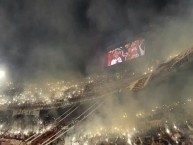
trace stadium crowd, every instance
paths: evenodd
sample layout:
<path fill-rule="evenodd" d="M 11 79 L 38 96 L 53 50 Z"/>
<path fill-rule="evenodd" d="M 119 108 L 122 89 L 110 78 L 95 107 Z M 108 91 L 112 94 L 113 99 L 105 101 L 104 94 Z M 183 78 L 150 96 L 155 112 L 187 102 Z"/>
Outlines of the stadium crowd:
<path fill-rule="evenodd" d="M 69 82 L 62 81 L 41 83 L 41 85 L 33 84 L 16 85 L 12 83 L 7 83 L 2 89 L 1 87 L 0 98 L 0 105 L 8 107 L 10 109 L 19 109 L 17 108 L 26 109 L 24 108 L 32 109 L 44 107 L 45 108 L 52 108 L 61 106 L 64 104 L 70 104 L 71 101 L 75 101 L 81 98 L 88 98 L 97 97 L 100 92 L 99 90 L 101 90 L 106 87 L 111 89 L 108 85 L 121 79 L 133 76 L 133 73 L 129 73 L 126 71 L 123 73 L 109 74 L 97 75 L 93 75 L 81 80 Z M 106 91 L 105 89 L 104 92 Z"/>
<path fill-rule="evenodd" d="M 124 79 L 129 77 L 127 76 L 132 76 L 135 74 L 126 72 L 124 73 L 118 73 L 114 75 L 94 75 L 87 78 L 87 79 L 76 82 L 65 82 L 63 81 L 51 83 L 46 83 L 40 87 L 36 85 L 28 85 L 16 88 L 12 83 L 9 83 L 5 89 L 1 90 L 0 103 L 2 105 L 8 105 L 9 109 L 24 109 L 26 108 L 35 109 L 42 106 L 45 107 L 50 108 L 54 106 L 59 107 L 62 103 L 67 102 L 73 101 L 80 98 L 84 98 L 94 96 L 98 96 L 97 92 L 102 94 L 108 91 L 108 89 L 113 90 L 113 82 L 121 81 L 122 84 Z M 192 144 L 192 138 L 191 134 L 193 129 L 192 128 L 191 121 L 188 123 L 182 123 L 176 120 L 176 124 L 178 124 L 178 127 L 172 127 L 172 125 L 168 123 L 167 124 L 161 119 L 162 124 L 146 129 L 143 127 L 138 128 L 137 131 L 131 131 L 127 132 L 123 131 L 119 132 L 119 129 L 115 129 L 117 132 L 107 132 L 103 130 L 99 133 L 89 134 L 82 136 L 76 137 L 76 139 L 72 138 L 69 143 L 67 143 L 68 138 L 64 138 L 62 141 L 67 144 L 78 145 L 102 144 L 106 145 L 113 144 L 121 145 L 136 144 L 159 144 L 157 145 L 166 144 Z M 69 127 L 67 122 L 55 122 L 55 118 L 47 124 L 47 120 L 39 121 L 39 123 L 34 123 L 31 128 L 23 127 L 19 128 L 17 123 L 12 126 L 6 121 L 0 124 L 0 133 L 1 139 L 14 139 L 24 141 L 29 138 L 35 135 L 36 137 L 32 139 L 32 144 L 36 145 L 43 142 L 48 138 L 56 134 L 62 130 L 66 130 L 66 127 Z M 142 115 L 143 113 L 136 114 L 136 117 L 144 123 L 149 123 L 144 120 L 148 120 L 149 116 L 155 116 L 152 114 L 158 114 L 164 110 L 169 110 L 170 112 L 174 110 L 175 106 L 179 106 L 180 103 L 175 103 L 169 106 L 165 105 L 162 107 L 151 110 L 151 113 L 146 113 L 146 115 Z M 152 72 L 153 68 L 149 68 L 149 72 Z M 11 129 L 8 129 L 8 126 L 11 126 Z M 34 122 L 38 122 L 37 118 Z M 166 62 L 166 68 L 168 65 Z M 166 116 L 162 117 L 166 119 Z M 31 125 L 27 124 L 28 127 Z M 169 67 L 172 65 L 170 63 Z M 154 117 L 149 117 L 154 119 Z"/>
<path fill-rule="evenodd" d="M 181 129 L 175 129 L 171 127 L 170 126 L 171 130 L 162 126 L 158 127 L 151 127 L 151 129 L 147 130 L 142 130 L 138 132 L 133 135 L 131 135 L 127 133 L 107 133 L 103 132 L 102 134 L 97 134 L 91 137 L 90 138 L 88 134 L 87 136 L 81 138 L 80 140 L 75 140 L 77 139 L 73 138 L 70 144 L 73 145 L 170 145 L 168 144 L 175 145 L 180 144 L 189 145 L 193 144 L 192 132 L 193 131 L 188 128 L 189 125 L 183 125 L 182 123 L 181 127 L 180 125 Z"/>
<path fill-rule="evenodd" d="M 84 129 L 80 131 L 80 133 L 75 132 L 72 136 L 68 137 L 67 135 L 65 142 L 70 145 L 170 145 L 168 144 L 175 145 L 179 144 L 182 145 L 189 145 L 193 144 L 193 123 L 192 125 L 193 118 L 189 109 L 189 114 L 185 113 L 188 105 L 192 105 L 191 99 L 188 99 L 184 102 L 174 102 L 174 103 L 154 108 L 145 113 L 136 113 L 136 117 L 137 119 L 136 124 L 136 128 L 131 128 L 133 127 L 127 129 L 128 126 L 115 126 L 111 128 L 105 128 L 105 126 L 101 127 L 95 127 L 98 128 L 94 131 L 89 131 L 88 126 L 84 131 Z M 127 115 L 122 116 L 127 118 Z"/>
<path fill-rule="evenodd" d="M 147 112 L 137 112 L 136 117 L 137 121 L 136 128 L 129 128 L 127 129 L 120 127 L 115 126 L 110 129 L 103 126 L 94 132 L 88 131 L 88 127 L 86 130 L 79 130 L 81 133 L 77 135 L 76 130 L 74 134 L 77 136 L 66 134 L 55 142 L 59 143 L 73 145 L 110 145 L 114 144 L 121 145 L 133 145 L 137 144 L 146 145 L 154 145 L 183 144 L 192 145 L 193 133 L 192 115 L 185 113 L 184 107 L 191 106 L 192 102 L 191 99 L 188 99 L 184 102 L 175 102 L 171 104 L 153 108 Z M 60 121 L 64 119 L 61 119 L 59 122 L 57 118 L 49 121 L 47 120 L 42 120 L 37 123 L 39 124 L 29 124 L 29 121 L 24 127 L 20 128 L 19 127 L 18 123 L 12 125 L 16 126 L 11 126 L 11 130 L 7 130 L 6 126 L 10 126 L 10 124 L 1 124 L 0 127 L 1 133 L 0 135 L 2 140 L 8 139 L 24 141 L 29 138 L 35 136 L 32 140 L 34 140 L 30 143 L 35 145 L 43 142 L 47 139 L 51 137 L 58 132 L 65 130 L 69 127 L 74 124 L 69 125 L 66 121 Z M 173 113 L 178 119 L 173 120 L 172 115 Z M 129 117 L 125 113 L 122 118 Z M 20 124 L 24 124 L 21 121 Z M 186 121 L 184 120 L 186 117 Z"/>

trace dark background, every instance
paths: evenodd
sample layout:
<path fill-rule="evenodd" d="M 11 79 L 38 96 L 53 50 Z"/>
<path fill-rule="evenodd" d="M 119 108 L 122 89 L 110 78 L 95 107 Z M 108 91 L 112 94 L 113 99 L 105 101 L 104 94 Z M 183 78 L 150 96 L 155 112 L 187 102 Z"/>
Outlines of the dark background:
<path fill-rule="evenodd" d="M 156 29 L 166 25 L 171 20 L 175 19 L 182 21 L 183 18 L 189 16 L 192 4 L 190 0 L 183 2 L 179 0 L 0 0 L 0 64 L 7 69 L 11 78 L 15 80 L 25 80 L 44 77 L 53 77 L 63 76 L 69 74 L 87 75 L 93 72 L 101 69 L 104 63 L 104 53 L 107 47 L 118 43 L 121 41 L 129 40 L 135 38 L 146 38 L 149 45 L 149 49 L 154 46 L 150 38 L 161 33 Z M 159 54 L 155 47 L 149 53 L 153 52 Z"/>

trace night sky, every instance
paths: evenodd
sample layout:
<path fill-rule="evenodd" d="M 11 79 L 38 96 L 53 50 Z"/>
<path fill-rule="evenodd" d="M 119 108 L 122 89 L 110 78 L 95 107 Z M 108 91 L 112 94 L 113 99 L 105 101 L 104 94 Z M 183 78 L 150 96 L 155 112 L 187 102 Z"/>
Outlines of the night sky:
<path fill-rule="evenodd" d="M 55 76 L 64 74 L 72 71 L 84 75 L 89 74 L 89 70 L 93 65 L 95 69 L 101 66 L 100 56 L 102 56 L 108 46 L 112 45 L 124 40 L 138 37 L 145 36 L 159 25 L 167 22 L 169 18 L 179 18 L 187 14 L 190 7 L 189 0 L 186 3 L 179 0 L 0 0 L 0 65 L 7 68 L 9 71 L 10 75 L 13 79 L 34 78 L 41 76 Z"/>

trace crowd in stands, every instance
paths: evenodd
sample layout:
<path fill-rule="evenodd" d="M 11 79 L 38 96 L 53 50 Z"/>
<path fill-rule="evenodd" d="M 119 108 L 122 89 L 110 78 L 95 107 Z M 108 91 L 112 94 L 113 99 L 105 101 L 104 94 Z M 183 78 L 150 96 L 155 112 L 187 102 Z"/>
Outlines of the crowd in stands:
<path fill-rule="evenodd" d="M 7 89 L 1 92 L 0 101 L 0 105 L 7 105 L 12 109 L 24 109 L 26 108 L 35 109 L 42 106 L 49 108 L 54 107 L 58 107 L 64 103 L 68 103 L 71 101 L 81 98 L 91 97 L 100 92 L 100 88 L 105 88 L 105 86 L 109 87 L 112 83 L 120 80 L 124 77 L 133 76 L 133 73 L 119 73 L 111 75 L 94 75 L 87 78 L 82 81 L 76 82 L 66 82 L 62 81 L 54 83 L 46 83 L 43 87 L 39 87 L 35 85 L 29 85 L 24 87 L 25 89 L 18 88 L 14 88 L 13 84 L 9 84 Z M 178 128 L 173 128 L 171 124 L 166 127 L 162 125 L 154 127 L 148 130 L 137 132 L 134 135 L 130 136 L 130 134 L 124 134 L 108 133 L 104 132 L 99 135 L 95 135 L 91 137 L 89 135 L 80 139 L 69 141 L 73 145 L 85 145 L 100 144 L 106 145 L 115 144 L 119 145 L 144 144 L 150 145 L 173 144 L 186 144 L 191 145 L 192 141 L 191 134 L 193 129 L 191 123 L 187 124 L 188 123 L 178 125 Z M 58 124 L 54 124 L 54 121 L 48 124 L 43 122 L 44 127 L 39 126 L 38 128 L 31 131 L 23 129 L 19 130 L 17 129 L 11 132 L 7 130 L 0 126 L 0 137 L 8 139 L 14 139 L 23 141 L 31 136 L 35 134 L 41 134 L 41 136 L 37 138 L 32 142 L 34 145 L 40 143 L 44 142 L 47 138 L 51 137 L 59 131 L 63 129 L 67 122 L 62 122 Z M 173 107 L 164 107 L 172 111 Z M 64 139 L 64 142 L 67 142 L 67 139 Z M 152 111 L 152 113 L 158 113 L 153 111 Z M 4 125 L 9 126 L 10 124 Z M 162 112 L 162 110 L 159 111 Z"/>
<path fill-rule="evenodd" d="M 190 114 L 183 112 L 183 107 L 190 104 L 187 103 L 192 103 L 191 99 L 188 99 L 184 102 L 175 102 L 169 105 L 165 105 L 158 107 L 154 108 L 148 112 L 144 113 L 139 113 L 135 115 L 139 123 L 142 122 L 145 124 L 142 126 L 138 125 L 136 131 L 125 131 L 115 128 L 114 131 L 108 132 L 103 129 L 101 131 L 94 134 L 90 134 L 79 135 L 75 140 L 73 136 L 70 141 L 67 137 L 62 140 L 57 140 L 57 141 L 62 141 L 67 144 L 72 145 L 109 145 L 113 144 L 122 145 L 132 145 L 136 144 L 147 145 L 162 145 L 160 144 L 167 145 L 168 143 L 172 144 L 184 144 L 191 145 L 192 141 L 193 127 L 191 118 L 189 116 Z M 14 139 L 18 140 L 23 141 L 35 134 L 40 136 L 36 137 L 31 143 L 35 145 L 43 142 L 54 135 L 58 132 L 65 129 L 69 127 L 67 121 L 61 121 L 55 122 L 55 120 L 49 121 L 44 119 L 43 123 L 41 120 L 39 123 L 38 129 L 32 131 L 26 129 L 26 128 L 14 130 L 3 130 L 6 132 L 2 132 L 4 127 L 0 125 L 1 131 L 1 139 Z M 179 120 L 175 120 L 175 125 L 173 122 L 165 121 L 167 119 L 171 120 L 167 117 L 172 115 L 162 115 L 167 113 L 177 115 L 179 118 Z M 152 120 L 160 120 L 160 122 L 155 125 Z M 188 119 L 190 120 L 185 122 L 184 119 Z M 30 127 L 29 123 L 26 127 Z M 180 114 L 185 115 L 181 116 Z M 69 135 L 65 134 L 67 136 Z M 9 125 L 11 124 L 6 124 Z"/>
<path fill-rule="evenodd" d="M 136 128 L 132 129 L 125 129 L 129 126 L 119 127 L 112 127 L 112 129 L 106 128 L 108 129 L 97 127 L 97 130 L 93 132 L 88 130 L 88 126 L 79 133 L 74 133 L 71 137 L 66 136 L 65 143 L 71 145 L 171 145 L 189 145 L 193 144 L 193 117 L 190 112 L 185 111 L 188 106 L 192 104 L 191 99 L 188 99 L 184 102 L 174 102 L 174 103 L 154 108 L 148 112 L 144 113 L 137 113 L 136 116 L 138 119 Z M 176 115 L 174 116 L 171 115 Z"/>
<path fill-rule="evenodd" d="M 142 130 L 134 134 L 133 136 L 129 134 L 125 133 L 106 133 L 94 136 L 95 137 L 88 138 L 89 136 L 84 137 L 80 140 L 72 140 L 70 144 L 71 145 L 86 145 L 84 144 L 91 145 L 171 145 L 189 145 L 193 144 L 193 138 L 192 136 L 193 130 L 190 130 L 189 125 L 181 124 L 180 129 L 175 129 L 171 126 L 167 128 L 163 126 L 157 127 L 152 127 L 151 129 L 147 130 Z"/>
<path fill-rule="evenodd" d="M 26 85 L 18 87 L 15 87 L 13 83 L 8 83 L 6 87 L 0 93 L 0 105 L 3 106 L 3 105 L 8 106 L 9 109 L 22 109 L 29 108 L 27 109 L 44 108 L 50 108 L 59 107 L 65 104 L 70 106 L 70 102 L 75 101 L 81 98 L 85 98 L 90 97 L 88 98 L 96 97 L 100 91 L 97 91 L 104 88 L 104 86 L 107 86 L 113 82 L 117 82 L 116 81 L 121 79 L 122 78 L 132 77 L 133 73 L 125 71 L 124 73 L 109 74 L 97 75 L 93 75 L 84 79 L 75 82 L 67 82 L 61 81 L 49 83 L 47 82 L 40 86 L 36 84 Z"/>

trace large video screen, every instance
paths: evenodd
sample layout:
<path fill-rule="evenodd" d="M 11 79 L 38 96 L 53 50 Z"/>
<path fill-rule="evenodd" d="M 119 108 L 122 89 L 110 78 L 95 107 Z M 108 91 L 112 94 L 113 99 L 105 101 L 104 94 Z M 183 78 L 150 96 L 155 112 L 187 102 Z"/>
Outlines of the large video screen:
<path fill-rule="evenodd" d="M 112 49 L 109 51 L 108 52 L 108 59 L 107 63 L 108 62 L 107 66 L 110 66 L 121 63 L 125 61 L 126 61 L 137 58 L 141 56 L 144 56 L 145 54 L 145 48 L 144 41 L 143 39 L 141 40 L 136 40 L 130 43 L 127 43 L 122 46 Z"/>

